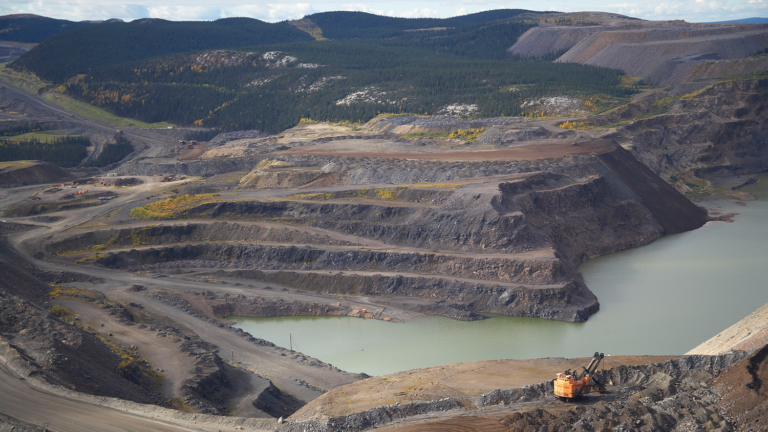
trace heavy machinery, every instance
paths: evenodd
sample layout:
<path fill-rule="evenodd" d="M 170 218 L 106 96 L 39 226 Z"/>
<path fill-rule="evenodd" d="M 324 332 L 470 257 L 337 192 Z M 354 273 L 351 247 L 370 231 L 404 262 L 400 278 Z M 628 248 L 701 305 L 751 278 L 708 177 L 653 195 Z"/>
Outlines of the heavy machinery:
<path fill-rule="evenodd" d="M 595 353 L 588 365 L 583 368 L 583 372 L 573 371 L 568 370 L 563 373 L 558 373 L 557 377 L 554 381 L 554 395 L 562 400 L 573 400 L 578 399 L 594 390 L 597 394 L 605 391 L 604 386 L 593 376 L 602 360 L 605 354 L 596 352 Z"/>

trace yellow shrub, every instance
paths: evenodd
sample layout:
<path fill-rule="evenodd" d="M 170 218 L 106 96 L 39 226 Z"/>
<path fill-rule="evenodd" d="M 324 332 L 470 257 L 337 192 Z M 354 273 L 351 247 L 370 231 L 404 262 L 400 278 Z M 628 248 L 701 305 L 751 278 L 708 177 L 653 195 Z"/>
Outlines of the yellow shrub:
<path fill-rule="evenodd" d="M 394 199 L 394 193 L 392 189 L 379 189 L 375 191 L 375 192 L 377 196 L 378 197 L 382 199 Z"/>

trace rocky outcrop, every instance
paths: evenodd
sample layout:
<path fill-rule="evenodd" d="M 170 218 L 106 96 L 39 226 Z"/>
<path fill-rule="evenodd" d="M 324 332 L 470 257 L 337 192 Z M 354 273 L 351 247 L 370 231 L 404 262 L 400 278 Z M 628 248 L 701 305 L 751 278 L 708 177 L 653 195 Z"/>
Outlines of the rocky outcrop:
<path fill-rule="evenodd" d="M 258 395 L 252 402 L 254 407 L 276 418 L 284 417 L 286 418 L 291 415 L 303 406 L 303 402 L 284 392 L 279 389 L 270 382 L 268 386 L 258 394 Z"/>
<path fill-rule="evenodd" d="M 97 264 L 112 268 L 146 268 L 151 265 L 176 261 L 194 261 L 197 267 L 276 270 L 281 269 L 308 270 L 391 271 L 410 271 L 426 274 L 446 274 L 460 278 L 472 277 L 480 280 L 547 285 L 565 282 L 567 275 L 557 260 L 551 259 L 531 260 L 523 259 L 486 257 L 481 259 L 432 253 L 405 253 L 358 250 L 337 251 L 308 247 L 288 247 L 220 245 L 189 245 L 166 248 L 125 251 L 111 254 L 97 260 Z"/>
<path fill-rule="evenodd" d="M 708 87 L 671 104 L 669 113 L 633 122 L 619 129 L 616 138 L 621 143 L 631 146 L 633 155 L 664 179 L 692 170 L 722 168 L 737 174 L 749 174 L 768 170 L 768 149 L 765 138 L 768 134 L 768 125 L 763 119 L 768 99 L 765 89 L 768 84 L 766 79 L 722 82 Z"/>

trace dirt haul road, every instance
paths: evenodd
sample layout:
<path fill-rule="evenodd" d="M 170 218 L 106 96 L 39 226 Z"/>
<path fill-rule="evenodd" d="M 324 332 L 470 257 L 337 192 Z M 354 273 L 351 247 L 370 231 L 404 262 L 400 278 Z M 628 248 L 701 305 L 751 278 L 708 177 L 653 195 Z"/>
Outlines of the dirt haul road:
<path fill-rule="evenodd" d="M 31 424 L 42 426 L 47 423 L 50 431 L 87 432 L 158 431 L 174 432 L 200 430 L 169 423 L 160 419 L 154 420 L 147 417 L 142 417 L 110 408 L 75 400 L 70 400 L 32 387 L 12 374 L 4 364 L 4 359 L 0 357 L 0 412 Z"/>
<path fill-rule="evenodd" d="M 19 100 L 34 107 L 45 114 L 43 117 L 37 116 L 37 120 L 54 120 L 71 122 L 80 124 L 101 134 L 107 137 L 112 137 L 117 132 L 117 128 L 112 127 L 108 125 L 73 112 L 69 111 L 50 102 L 37 95 L 32 95 L 14 87 L 0 80 L 0 84 L 5 86 L 2 94 L 4 100 Z M 147 147 L 134 158 L 150 158 L 159 156 L 163 151 L 166 145 L 171 145 L 176 143 L 151 138 L 142 134 L 137 130 L 124 131 L 124 136 L 136 144 L 143 144 Z M 94 157 L 97 152 L 93 152 L 90 157 Z"/>

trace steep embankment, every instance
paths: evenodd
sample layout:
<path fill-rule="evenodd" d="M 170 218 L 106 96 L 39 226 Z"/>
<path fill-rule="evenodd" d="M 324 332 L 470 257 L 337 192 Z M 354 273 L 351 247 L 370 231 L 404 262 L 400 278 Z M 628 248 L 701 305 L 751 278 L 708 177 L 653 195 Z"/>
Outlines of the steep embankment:
<path fill-rule="evenodd" d="M 734 60 L 719 60 L 717 55 L 713 53 L 687 56 L 666 61 L 645 77 L 647 82 L 662 87 L 673 85 L 687 81 L 711 81 L 731 77 L 738 77 L 753 74 L 768 69 L 768 57 L 764 56 L 746 58 Z"/>
<path fill-rule="evenodd" d="M 633 157 L 629 152 L 618 146 L 615 151 L 597 156 L 599 160 L 641 198 L 644 204 L 661 224 L 664 229 L 665 234 L 674 234 L 698 228 L 708 221 L 706 210 L 695 205 L 669 184 L 661 179 L 646 166 Z"/>
<path fill-rule="evenodd" d="M 514 55 L 518 55 L 524 57 L 535 57 L 570 49 L 589 36 L 616 27 L 604 26 L 580 27 L 542 27 L 544 26 L 530 29 L 520 36 L 515 44 L 509 48 L 508 52 Z"/>
<path fill-rule="evenodd" d="M 759 31 L 722 35 L 694 37 L 678 40 L 653 41 L 642 43 L 612 43 L 581 63 L 585 64 L 620 69 L 632 75 L 646 77 L 650 75 L 667 60 L 704 53 L 713 53 L 719 59 L 735 59 L 747 57 L 763 49 L 768 45 L 768 30 Z"/>
<path fill-rule="evenodd" d="M 740 174 L 763 172 L 768 169 L 768 149 L 765 138 L 768 134 L 768 124 L 764 120 L 764 114 L 768 100 L 768 79 L 721 82 L 678 100 L 672 99 L 665 114 L 633 122 L 617 130 L 616 139 L 624 145 L 631 146 L 633 155 L 664 179 L 691 171 L 695 175 L 708 176 L 707 172 L 715 172 L 721 169 Z"/>
<path fill-rule="evenodd" d="M 143 403 L 164 404 L 164 398 L 154 391 L 154 373 L 139 359 L 120 355 L 130 353 L 107 344 L 92 333 L 64 321 L 63 317 L 55 316 L 42 306 L 46 301 L 50 286 L 33 274 L 39 272 L 5 244 L 5 239 L 0 239 L 0 339 L 4 356 L 15 363 L 13 367 L 24 371 L 24 376 L 37 377 L 49 383 L 91 394 L 121 398 Z"/>
<path fill-rule="evenodd" d="M 619 69 L 629 74 L 642 77 L 654 85 L 667 85 L 678 84 L 691 80 L 691 73 L 697 66 L 713 60 L 734 60 L 746 58 L 764 49 L 768 44 L 768 29 L 761 25 L 747 24 L 714 25 L 710 24 L 691 24 L 683 22 L 659 22 L 637 21 L 631 25 L 601 26 L 577 28 L 569 27 L 538 27 L 529 30 L 509 49 L 510 53 L 526 56 L 536 56 L 563 49 L 568 50 L 556 61 L 591 65 Z M 760 70 L 758 65 L 740 65 L 733 67 L 727 66 L 708 75 L 715 77 L 742 75 L 739 71 Z M 732 69 L 727 76 L 725 69 Z"/>
<path fill-rule="evenodd" d="M 69 172 L 50 163 L 41 161 L 15 161 L 13 162 L 0 162 L 0 186 L 5 186 L 21 184 L 51 182 L 71 178 L 72 176 Z"/>
<path fill-rule="evenodd" d="M 714 355 L 731 351 L 745 350 L 746 351 L 753 350 L 768 344 L 768 303 L 738 322 L 689 351 L 687 354 L 708 355 Z"/>

